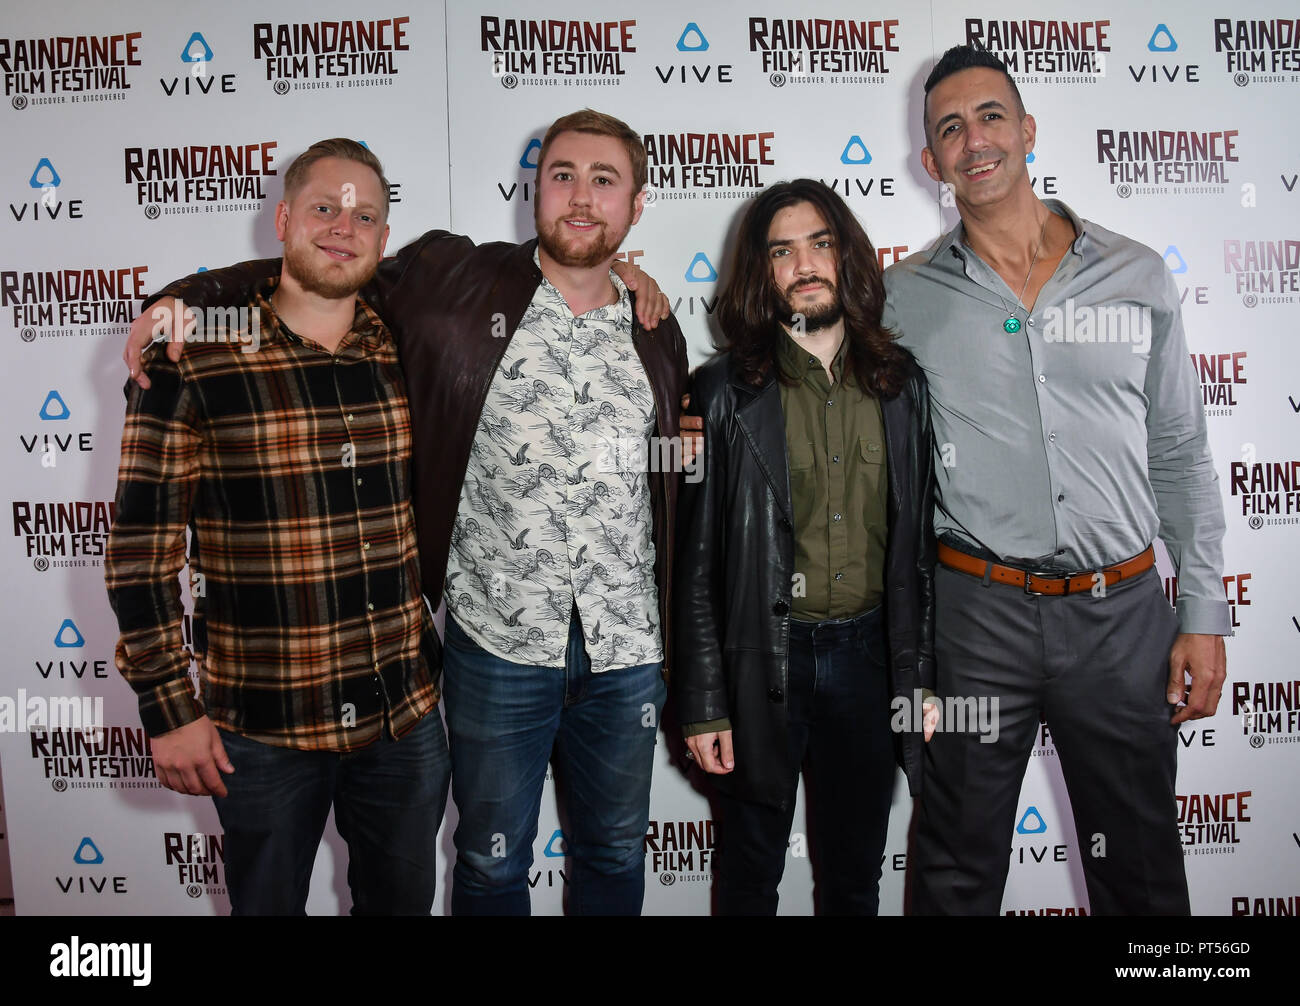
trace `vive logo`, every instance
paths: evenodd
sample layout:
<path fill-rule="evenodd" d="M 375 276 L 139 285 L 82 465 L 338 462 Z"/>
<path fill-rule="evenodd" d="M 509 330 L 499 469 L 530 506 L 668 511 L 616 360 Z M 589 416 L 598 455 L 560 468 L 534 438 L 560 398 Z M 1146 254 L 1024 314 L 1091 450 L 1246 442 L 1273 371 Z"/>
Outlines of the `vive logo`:
<path fill-rule="evenodd" d="M 181 60 L 186 63 L 202 63 L 211 62 L 213 58 L 213 53 L 201 32 L 195 31 L 182 49 Z"/>
<path fill-rule="evenodd" d="M 565 837 L 560 829 L 556 829 L 547 843 L 543 851 L 544 856 L 550 858 L 562 858 L 566 855 L 567 849 L 567 843 Z"/>
<path fill-rule="evenodd" d="M 676 44 L 676 50 L 683 52 L 701 52 L 709 50 L 709 43 L 695 22 L 688 22 Z"/>
<path fill-rule="evenodd" d="M 48 157 L 42 157 L 37 164 L 29 180 L 30 187 L 37 189 L 44 189 L 48 187 L 56 188 L 61 185 L 61 179 Z M 41 178 L 42 168 L 47 173 L 45 178 Z"/>
<path fill-rule="evenodd" d="M 540 139 L 534 138 L 529 141 L 519 161 L 519 167 L 536 169 L 538 166 L 537 156 L 540 152 L 542 145 Z"/>
<path fill-rule="evenodd" d="M 1176 246 L 1169 245 L 1163 255 L 1164 260 L 1171 273 L 1175 275 L 1186 273 L 1188 269 L 1187 263 L 1182 257 Z"/>
<path fill-rule="evenodd" d="M 97 865 L 104 863 L 104 857 L 90 837 L 83 837 L 73 857 L 74 862 L 80 865 Z"/>
<path fill-rule="evenodd" d="M 859 136 L 855 134 L 850 137 L 840 156 L 841 163 L 849 165 L 866 165 L 872 163 L 872 156 Z"/>
<path fill-rule="evenodd" d="M 1158 23 L 1155 28 L 1147 44 L 1148 50 L 1152 52 L 1176 52 L 1178 48 L 1178 43 L 1168 28 L 1164 23 Z"/>
<path fill-rule="evenodd" d="M 1022 835 L 1033 834 L 1041 834 L 1047 832 L 1047 825 L 1035 806 L 1029 804 L 1016 827 L 1017 833 Z"/>
<path fill-rule="evenodd" d="M 67 420 L 70 416 L 69 408 L 56 390 L 50 390 L 38 414 L 41 420 L 53 420 L 58 421 Z"/>
<path fill-rule="evenodd" d="M 71 618 L 65 618 L 57 632 L 54 638 L 54 645 L 59 648 L 79 648 L 85 646 L 85 639 Z M 70 631 L 71 637 L 67 636 Z"/>
<path fill-rule="evenodd" d="M 702 252 L 697 252 L 685 272 L 685 279 L 689 282 L 713 282 L 717 280 L 717 273 L 706 255 Z"/>

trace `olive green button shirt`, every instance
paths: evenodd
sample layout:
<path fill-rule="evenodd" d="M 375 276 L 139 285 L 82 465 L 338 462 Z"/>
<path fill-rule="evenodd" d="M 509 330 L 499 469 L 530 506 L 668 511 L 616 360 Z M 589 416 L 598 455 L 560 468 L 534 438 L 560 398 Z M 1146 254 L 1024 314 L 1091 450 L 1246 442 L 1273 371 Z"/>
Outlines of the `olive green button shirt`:
<path fill-rule="evenodd" d="M 799 382 L 793 385 L 781 384 L 780 391 L 785 420 L 795 543 L 791 617 L 803 621 L 851 618 L 878 605 L 882 599 L 887 526 L 887 473 L 883 421 L 878 399 L 861 391 L 853 380 L 843 381 L 844 345 L 831 365 L 837 380 L 832 384 L 820 361 L 787 334 L 781 344 L 780 363 L 784 372 Z"/>

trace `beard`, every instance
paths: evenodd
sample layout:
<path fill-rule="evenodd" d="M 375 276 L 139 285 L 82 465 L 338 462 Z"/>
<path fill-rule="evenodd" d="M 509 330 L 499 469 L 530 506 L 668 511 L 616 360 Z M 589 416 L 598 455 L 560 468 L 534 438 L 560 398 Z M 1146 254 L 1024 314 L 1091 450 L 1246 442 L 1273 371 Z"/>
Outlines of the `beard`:
<path fill-rule="evenodd" d="M 622 235 L 616 240 L 611 240 L 607 225 L 602 221 L 597 221 L 598 235 L 594 243 L 584 247 L 578 243 L 578 236 L 567 242 L 562 220 L 556 220 L 547 228 L 538 221 L 537 228 L 539 247 L 553 260 L 563 267 L 588 269 L 596 267 L 614 256 L 626 235 Z"/>
<path fill-rule="evenodd" d="M 284 266 L 286 273 L 294 278 L 305 291 L 329 299 L 339 299 L 355 294 L 369 281 L 376 271 L 378 262 L 367 262 L 359 257 L 348 262 L 339 262 L 339 269 L 318 262 L 315 257 L 317 249 L 308 243 L 286 242 L 283 251 Z"/>
<path fill-rule="evenodd" d="M 811 277 L 825 284 L 825 288 L 831 292 L 833 299 L 830 303 L 819 303 L 811 305 L 801 311 L 797 311 L 791 306 L 790 298 L 799 284 L 807 282 L 806 278 L 798 281 L 790 286 L 779 298 L 778 310 L 780 319 L 785 325 L 805 333 L 810 333 L 835 325 L 843 316 L 843 307 L 836 288 L 833 284 L 821 277 Z"/>

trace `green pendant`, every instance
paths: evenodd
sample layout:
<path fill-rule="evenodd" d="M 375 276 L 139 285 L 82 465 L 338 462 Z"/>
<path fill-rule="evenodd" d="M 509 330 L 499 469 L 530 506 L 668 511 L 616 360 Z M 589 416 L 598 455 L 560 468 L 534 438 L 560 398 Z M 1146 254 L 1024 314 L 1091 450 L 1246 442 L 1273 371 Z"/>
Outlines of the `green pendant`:
<path fill-rule="evenodd" d="M 1021 327 L 1021 323 L 1018 318 L 1011 316 L 1004 321 L 1003 326 L 1005 332 L 1013 334 L 1019 331 Z"/>

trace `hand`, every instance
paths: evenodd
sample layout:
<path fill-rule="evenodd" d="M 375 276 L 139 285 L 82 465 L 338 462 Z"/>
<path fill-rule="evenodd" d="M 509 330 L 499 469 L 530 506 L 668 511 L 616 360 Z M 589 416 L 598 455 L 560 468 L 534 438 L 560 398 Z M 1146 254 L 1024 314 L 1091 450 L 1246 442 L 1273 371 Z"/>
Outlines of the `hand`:
<path fill-rule="evenodd" d="M 682 461 L 684 469 L 688 468 L 694 461 L 697 455 L 703 448 L 703 417 L 686 415 L 685 411 L 690 407 L 690 394 L 682 396 L 681 405 L 683 412 L 679 417 L 679 433 L 682 443 Z"/>
<path fill-rule="evenodd" d="M 1170 723 L 1175 725 L 1193 719 L 1210 716 L 1215 713 L 1226 678 L 1226 652 L 1223 637 L 1218 635 L 1184 633 L 1177 636 L 1169 654 L 1170 671 L 1167 688 L 1167 699 L 1171 705 L 1186 700 L 1186 704 L 1177 710 Z M 1186 682 L 1186 676 L 1190 676 L 1190 686 Z"/>
<path fill-rule="evenodd" d="M 226 797 L 227 791 L 219 771 L 231 775 L 235 770 L 224 749 L 217 729 L 206 715 L 187 724 L 152 739 L 151 744 L 156 776 L 163 786 L 182 794 Z"/>
<path fill-rule="evenodd" d="M 928 743 L 931 739 L 939 723 L 940 715 L 940 710 L 938 699 L 933 697 L 923 700 L 923 729 L 924 741 Z"/>
<path fill-rule="evenodd" d="M 193 330 L 196 324 L 196 316 L 178 298 L 166 297 L 156 302 L 138 316 L 131 327 L 123 355 L 130 377 L 143 389 L 148 389 L 151 383 L 142 365 L 141 354 L 157 337 L 167 337 L 167 357 L 174 362 L 179 362 L 183 351 L 185 335 Z M 180 334 L 174 334 L 172 320 L 183 311 L 185 324 Z"/>
<path fill-rule="evenodd" d="M 734 757 L 731 730 L 717 732 L 709 732 L 687 737 L 687 745 L 695 760 L 705 772 L 713 774 L 725 774 L 734 770 Z"/>
<path fill-rule="evenodd" d="M 612 268 L 632 293 L 636 293 L 636 310 L 639 323 L 647 330 L 654 329 L 662 319 L 666 318 L 671 312 L 671 306 L 667 297 L 660 289 L 656 281 L 637 266 L 620 259 L 614 262 Z"/>

